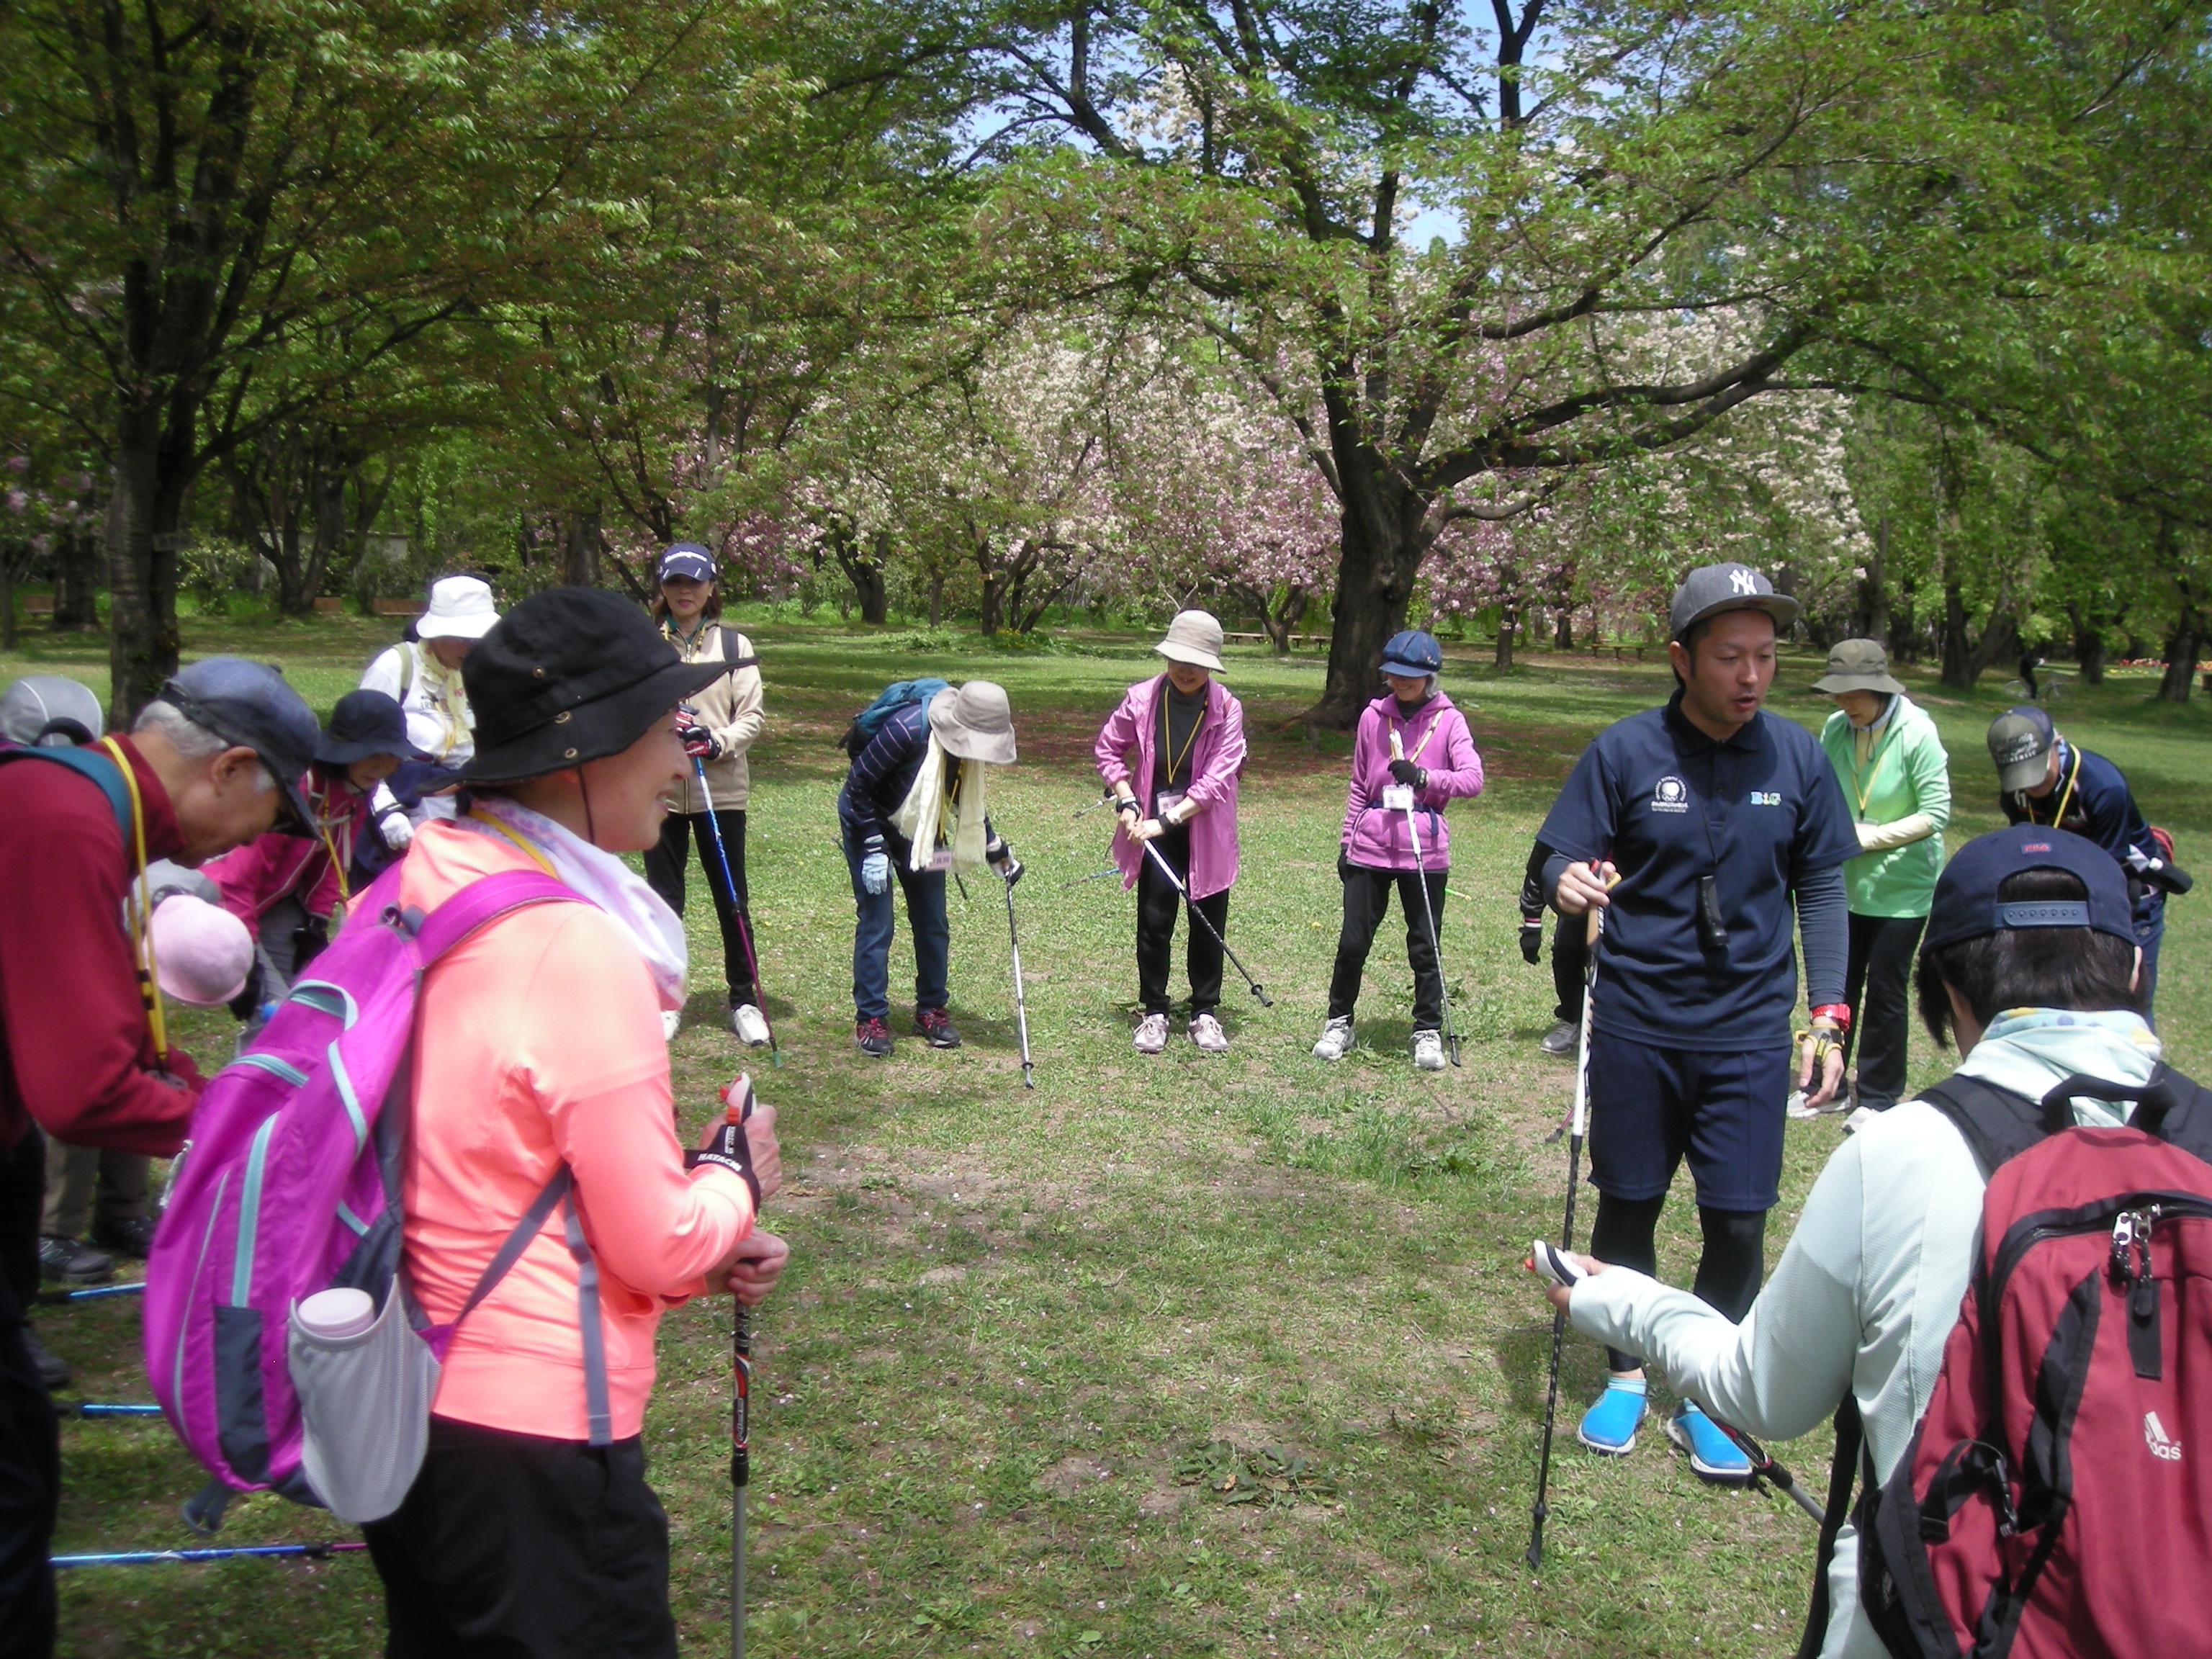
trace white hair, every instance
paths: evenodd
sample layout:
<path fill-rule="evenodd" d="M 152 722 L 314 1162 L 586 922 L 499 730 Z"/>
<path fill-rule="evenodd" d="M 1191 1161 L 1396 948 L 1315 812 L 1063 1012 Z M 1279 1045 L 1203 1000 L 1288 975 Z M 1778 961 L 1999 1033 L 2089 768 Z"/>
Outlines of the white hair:
<path fill-rule="evenodd" d="M 175 705 L 158 698 L 144 706 L 133 727 L 133 732 L 157 733 L 185 759 L 195 761 L 209 760 L 231 748 L 242 746 L 187 719 Z M 278 786 L 265 763 L 257 759 L 254 788 L 270 791 Z"/>

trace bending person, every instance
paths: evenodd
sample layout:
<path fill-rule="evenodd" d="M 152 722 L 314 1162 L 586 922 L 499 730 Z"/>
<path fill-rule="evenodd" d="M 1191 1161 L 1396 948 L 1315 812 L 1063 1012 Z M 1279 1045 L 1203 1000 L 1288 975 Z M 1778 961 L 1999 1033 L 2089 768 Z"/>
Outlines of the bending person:
<path fill-rule="evenodd" d="M 715 564 L 705 547 L 681 542 L 665 550 L 658 566 L 659 592 L 651 611 L 662 635 L 687 663 L 722 665 L 725 671 L 690 696 L 683 725 L 688 750 L 702 766 L 708 787 L 702 795 L 696 770 L 686 775 L 680 806 L 664 821 L 659 841 L 644 857 L 645 878 L 678 915 L 684 914 L 686 870 L 695 842 L 714 904 L 722 944 L 728 1026 L 740 1040 L 755 1048 L 767 1043 L 769 1035 L 746 946 L 750 921 L 744 852 L 750 779 L 747 754 L 764 723 L 763 682 L 753 646 L 745 635 L 715 622 L 722 611 Z M 731 877 L 727 884 L 713 843 L 718 830 Z"/>
<path fill-rule="evenodd" d="M 1861 852 L 1844 866 L 1849 910 L 1849 947 L 1844 1001 L 1857 1015 L 1843 1036 L 1846 1065 L 1856 1053 L 1856 1108 L 1845 1126 L 1854 1129 L 1897 1102 L 1905 1085 L 1909 1022 L 1907 990 L 1911 965 L 1943 860 L 1942 831 L 1951 814 L 1948 758 L 1935 724 L 1887 670 L 1885 648 L 1873 640 L 1846 640 L 1831 649 L 1826 672 L 1811 689 L 1832 696 L 1838 707 L 1824 726 L 1821 741 L 1854 813 Z M 1792 1115 L 1813 1115 L 1811 1108 L 1798 1106 Z"/>
<path fill-rule="evenodd" d="M 1692 569 L 1672 599 L 1670 655 L 1679 689 L 1665 707 L 1631 716 L 1601 731 L 1577 762 L 1539 834 L 1555 850 L 1547 877 L 1558 910 L 1580 916 L 1593 904 L 1607 906 L 1588 1058 L 1591 1179 L 1600 1194 L 1590 1248 L 1606 1259 L 1656 1273 L 1656 1226 L 1679 1164 L 1689 1159 L 1704 1240 L 1693 1290 L 1728 1317 L 1741 1317 L 1761 1282 L 1765 1212 L 1778 1201 L 1798 981 L 1792 935 L 1802 928 L 1813 1025 L 1798 1069 L 1815 1107 L 1833 1096 L 1841 1081 L 1848 929 L 1841 867 L 1859 843 L 1827 757 L 1804 728 L 1760 708 L 1775 672 L 1777 630 L 1795 620 L 1798 605 L 1743 565 L 1723 564 Z M 1632 1349 L 1611 1350 L 1607 1387 L 1579 1422 L 1577 1438 L 1601 1455 L 1629 1454 L 1647 1406 L 1643 1361 Z M 1667 1428 L 1701 1479 L 1734 1485 L 1749 1480 L 1749 1462 L 1686 1395 Z"/>
<path fill-rule="evenodd" d="M 404 639 L 373 659 L 360 681 L 360 689 L 379 691 L 397 700 L 406 716 L 409 738 L 428 758 L 407 763 L 375 788 L 372 811 L 383 842 L 393 852 L 404 850 L 420 821 L 453 816 L 452 789 L 473 750 L 473 720 L 461 668 L 472 646 L 500 619 L 489 585 L 476 576 L 455 575 L 432 583 L 426 612 L 410 624 Z M 378 869 L 384 863 L 365 847 L 369 861 Z"/>
<path fill-rule="evenodd" d="M 1214 930 L 1190 922 L 1186 939 L 1186 966 L 1191 998 L 1187 1034 L 1204 1053 L 1226 1052 L 1229 1040 L 1218 1018 L 1224 971 L 1223 945 L 1230 894 L 1238 867 L 1237 812 L 1239 781 L 1247 752 L 1241 702 L 1217 680 L 1223 634 L 1218 620 L 1204 611 L 1184 611 L 1174 617 L 1155 653 L 1168 660 L 1164 672 L 1131 687 L 1099 733 L 1093 748 L 1098 773 L 1117 799 L 1117 826 L 1111 853 L 1125 886 L 1138 889 L 1136 957 L 1142 1012 L 1133 1040 L 1138 1053 L 1159 1054 L 1168 1040 L 1171 945 L 1182 899 L 1144 848 L 1146 842 L 1157 848 Z"/>
<path fill-rule="evenodd" d="M 662 1311 L 689 1297 L 726 1287 L 752 1303 L 770 1290 L 788 1251 L 756 1225 L 759 1203 L 780 1181 L 773 1110 L 763 1107 L 741 1135 L 718 1123 L 689 1158 L 677 1142 L 661 1010 L 682 1005 L 685 963 L 682 925 L 620 856 L 653 846 L 672 789 L 688 769 L 674 708 L 720 669 L 684 663 L 634 604 L 605 590 L 557 588 L 525 600 L 477 646 L 465 666 L 479 739 L 467 774 L 475 799 L 464 817 L 421 827 L 401 872 L 401 902 L 426 912 L 480 878 L 537 869 L 567 884 L 581 902 L 526 906 L 488 923 L 427 970 L 411 1061 L 412 1118 L 404 1176 L 405 1276 L 429 1321 L 451 1322 L 517 1218 L 564 1164 L 596 1279 L 599 1345 L 586 1345 L 579 1324 L 581 1264 L 551 1220 L 455 1334 L 436 1388 L 425 1461 L 400 1509 L 363 1530 L 385 1590 L 392 1656 L 495 1653 L 598 1659 L 674 1659 L 678 1645 L 668 1599 L 668 1519 L 647 1480 L 641 1435 Z"/>
<path fill-rule="evenodd" d="M 1451 799 L 1473 797 L 1484 787 L 1484 772 L 1464 716 L 1437 685 L 1443 658 L 1438 642 L 1426 632 L 1406 629 L 1384 646 L 1380 671 L 1389 689 L 1362 711 L 1356 732 L 1338 863 L 1344 908 L 1324 1028 L 1310 1053 L 1324 1060 L 1340 1060 L 1353 1043 L 1354 1013 L 1368 956 L 1395 890 L 1405 918 L 1407 956 L 1414 982 L 1411 1056 L 1417 1069 L 1440 1070 L 1448 1063 L 1440 1029 L 1446 989 L 1438 952 L 1449 865 L 1449 838 L 1443 810 Z M 1407 812 L 1383 805 L 1383 791 L 1395 784 L 1413 790 L 1420 835 L 1419 875 Z M 1402 754 L 1392 754 L 1393 736 Z"/>

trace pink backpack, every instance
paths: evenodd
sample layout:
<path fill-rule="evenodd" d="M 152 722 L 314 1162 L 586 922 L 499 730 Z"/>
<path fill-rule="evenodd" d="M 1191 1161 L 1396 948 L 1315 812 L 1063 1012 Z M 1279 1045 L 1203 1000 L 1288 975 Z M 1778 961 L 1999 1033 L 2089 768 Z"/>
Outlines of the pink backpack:
<path fill-rule="evenodd" d="M 353 916 L 241 1055 L 206 1085 L 148 1259 L 143 1341 L 151 1384 L 171 1425 L 215 1478 L 185 1510 L 192 1523 L 211 1531 L 231 1491 L 274 1490 L 301 1503 L 318 1501 L 301 1470 L 302 1419 L 287 1358 L 288 1316 L 295 1302 L 333 1286 L 361 1288 L 382 1304 L 399 1274 L 403 1255 L 402 1162 L 410 1113 L 409 1059 L 420 983 L 429 964 L 481 927 L 524 905 L 580 899 L 572 889 L 534 870 L 481 878 L 426 915 L 398 907 L 400 866 L 395 864 L 358 897 Z M 568 1194 L 570 1172 L 562 1165 L 509 1236 L 461 1313 L 479 1302 Z M 410 1301 L 405 1304 L 421 1336 L 441 1358 L 457 1323 L 427 1328 Z M 598 1332 L 594 1274 L 583 1271 L 587 1359 Z"/>

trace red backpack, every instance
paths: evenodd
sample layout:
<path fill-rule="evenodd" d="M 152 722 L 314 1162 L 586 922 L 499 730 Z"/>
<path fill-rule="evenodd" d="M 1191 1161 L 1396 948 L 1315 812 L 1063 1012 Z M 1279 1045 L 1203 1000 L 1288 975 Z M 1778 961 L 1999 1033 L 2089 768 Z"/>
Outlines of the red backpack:
<path fill-rule="evenodd" d="M 2139 1091 L 2077 1075 L 2037 1103 L 1960 1075 L 1921 1094 L 1954 1123 L 1988 1171 L 1978 1258 L 1929 1401 L 1887 1484 L 1863 1494 L 1857 1510 L 1862 1607 L 1890 1651 L 1904 1659 L 2142 1659 L 2212 1650 L 2202 1594 L 2212 1559 L 2212 1094 L 2162 1066 Z M 2066 1103 L 2074 1097 L 2136 1101 L 2130 1127 L 2078 1127 Z"/>

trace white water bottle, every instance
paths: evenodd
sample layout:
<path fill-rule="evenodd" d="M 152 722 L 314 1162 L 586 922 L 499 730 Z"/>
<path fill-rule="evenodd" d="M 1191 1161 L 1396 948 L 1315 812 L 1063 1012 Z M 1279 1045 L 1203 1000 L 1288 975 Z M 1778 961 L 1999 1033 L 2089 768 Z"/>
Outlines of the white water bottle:
<path fill-rule="evenodd" d="M 298 1304 L 296 1316 L 302 1335 L 325 1346 L 344 1346 L 365 1334 L 375 1322 L 376 1304 L 368 1292 L 356 1288 L 337 1288 L 315 1293 Z"/>

